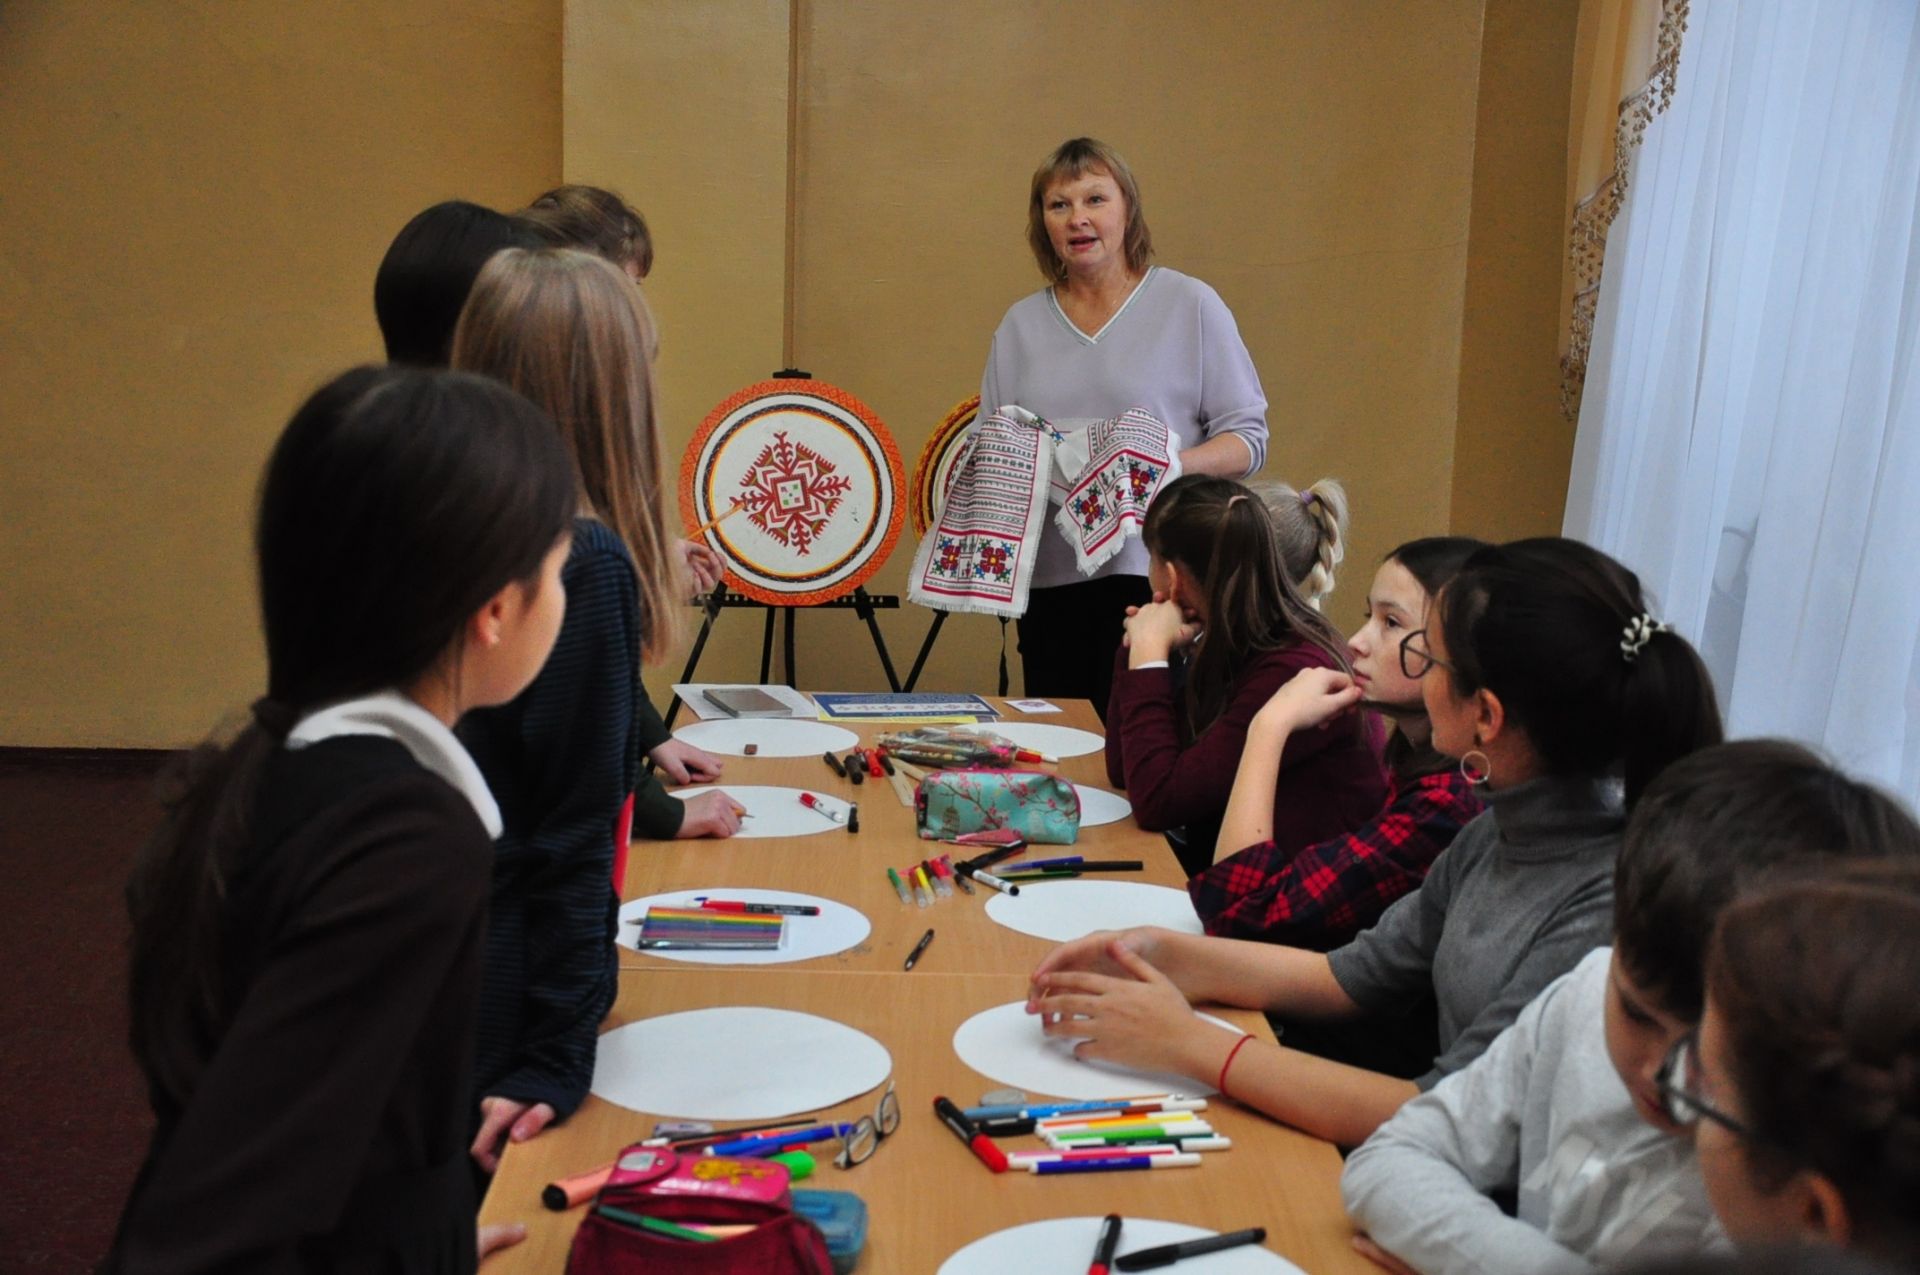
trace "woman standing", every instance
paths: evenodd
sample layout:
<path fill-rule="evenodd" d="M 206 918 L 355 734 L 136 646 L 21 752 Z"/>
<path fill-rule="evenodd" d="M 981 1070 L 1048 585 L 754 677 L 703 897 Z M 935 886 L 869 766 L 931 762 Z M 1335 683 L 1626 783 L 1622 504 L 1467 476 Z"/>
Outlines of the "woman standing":
<path fill-rule="evenodd" d="M 1264 392 L 1231 313 L 1213 290 L 1200 281 L 1151 263 L 1152 245 L 1137 186 L 1125 161 L 1106 144 L 1082 136 L 1061 144 L 1035 172 L 1030 188 L 1028 240 L 1047 286 L 1013 304 L 995 333 L 982 383 L 982 412 L 1017 403 L 1067 431 L 1138 406 L 1165 424 L 1179 445 L 1182 472 L 1239 478 L 1262 467 L 1268 435 Z M 1049 533 L 1039 547 L 1027 611 L 1018 624 L 1025 694 L 1088 699 L 1104 714 L 1126 608 L 1151 601 L 1145 546 L 1135 540 L 1088 579 L 1078 574 L 1070 544 Z"/>

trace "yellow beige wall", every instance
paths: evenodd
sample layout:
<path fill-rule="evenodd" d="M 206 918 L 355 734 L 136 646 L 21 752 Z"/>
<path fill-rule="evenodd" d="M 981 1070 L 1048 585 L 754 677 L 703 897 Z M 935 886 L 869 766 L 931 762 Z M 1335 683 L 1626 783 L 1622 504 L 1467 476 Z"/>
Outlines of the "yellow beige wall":
<path fill-rule="evenodd" d="M 1235 311 L 1273 402 L 1270 473 L 1298 482 L 1334 473 L 1353 491 L 1356 533 L 1335 616 L 1350 622 L 1374 558 L 1400 538 L 1442 530 L 1480 498 L 1559 504 L 1565 456 L 1530 443 L 1542 373 L 1508 363 L 1525 346 L 1551 347 L 1556 263 L 1540 333 L 1507 309 L 1532 302 L 1541 258 L 1556 262 L 1558 231 L 1535 207 L 1536 163 L 1558 193 L 1567 104 L 1557 25 L 1524 0 L 1020 4 L 965 0 L 934 7 L 848 0 L 503 0 L 459 12 L 414 1 L 287 8 L 261 2 L 54 12 L 9 5 L 0 21 L 0 147 L 11 181 L 0 215 L 0 554 L 8 603 L 0 623 L 0 744 L 165 745 L 188 739 L 260 684 L 243 527 L 257 466 L 295 399 L 328 370 L 377 353 L 367 296 L 380 251 L 408 214 L 452 194 L 510 207 L 558 177 L 619 187 L 647 212 L 660 249 L 649 291 L 663 325 L 662 402 L 674 462 L 709 406 L 782 362 L 789 32 L 798 36 L 795 361 L 865 398 L 892 427 L 908 465 L 945 409 L 976 389 L 989 335 L 1007 305 L 1038 283 L 1022 241 L 1026 177 L 1049 146 L 1078 131 L 1105 137 L 1130 157 L 1142 182 L 1162 262 L 1212 282 Z M 852 615 L 801 616 L 800 673 L 809 685 L 878 685 L 878 668 Z M 925 685 L 986 688 L 993 677 L 995 625 L 963 616 L 950 623 Z M 760 635 L 754 616 L 724 619 L 702 673 L 751 678 Z M 902 670 L 928 619 L 911 608 L 884 620 Z M 902 593 L 910 535 L 874 587 Z"/>
<path fill-rule="evenodd" d="M 333 371 L 381 354 L 371 309 L 372 274 L 393 233 L 423 206 L 455 195 L 512 206 L 560 177 L 560 0 L 492 0 L 453 8 L 424 0 L 345 0 L 318 6 L 274 0 L 5 5 L 0 17 L 0 537 L 0 745 L 158 746 L 190 741 L 264 684 L 249 567 L 248 520 L 258 467 L 295 403 Z"/>

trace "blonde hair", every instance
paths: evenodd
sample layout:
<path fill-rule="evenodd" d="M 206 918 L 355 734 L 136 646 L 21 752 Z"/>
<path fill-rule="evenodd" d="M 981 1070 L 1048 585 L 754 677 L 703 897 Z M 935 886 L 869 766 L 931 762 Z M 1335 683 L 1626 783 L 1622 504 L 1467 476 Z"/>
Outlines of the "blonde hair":
<path fill-rule="evenodd" d="M 1109 145 L 1091 138 L 1081 137 L 1066 141 L 1053 151 L 1034 173 L 1030 189 L 1028 242 L 1041 272 L 1050 284 L 1064 281 L 1068 269 L 1054 249 L 1045 222 L 1045 199 L 1047 191 L 1058 182 L 1080 178 L 1090 171 L 1102 170 L 1113 179 L 1127 205 L 1127 220 L 1123 247 L 1129 270 L 1137 275 L 1145 270 L 1153 254 L 1151 235 L 1144 216 L 1137 184 L 1125 160 Z"/>
<path fill-rule="evenodd" d="M 495 255 L 478 275 L 453 336 L 453 366 L 494 376 L 548 411 L 573 457 L 584 507 L 621 537 L 634 560 L 640 587 L 642 659 L 658 660 L 677 640 L 685 592 L 665 512 L 665 464 L 656 421 L 655 396 L 650 363 L 651 322 L 638 290 L 619 268 L 589 253 L 563 249 L 507 249 Z"/>
<path fill-rule="evenodd" d="M 1336 569 L 1344 557 L 1349 511 L 1347 496 L 1340 481 L 1327 477 L 1300 491 L 1274 479 L 1246 484 L 1267 506 L 1274 528 L 1276 545 L 1287 573 L 1309 605 L 1320 610 L 1321 600 L 1334 591 Z"/>

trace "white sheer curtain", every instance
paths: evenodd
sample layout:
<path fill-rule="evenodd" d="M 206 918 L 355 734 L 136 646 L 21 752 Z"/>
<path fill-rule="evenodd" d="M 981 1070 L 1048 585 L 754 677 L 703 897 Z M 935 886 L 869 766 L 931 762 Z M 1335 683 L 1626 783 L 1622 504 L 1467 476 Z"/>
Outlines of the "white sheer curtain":
<path fill-rule="evenodd" d="M 1851 771 L 1920 801 L 1920 278 L 1920 32 L 1914 0 L 1696 0 L 1691 9 L 1674 104 L 1648 128 L 1625 207 L 1611 232 L 1565 522 L 1565 532 L 1607 550 L 1637 570 L 1673 625 L 1697 643 L 1714 674 L 1731 735 L 1783 734 L 1819 746 Z"/>

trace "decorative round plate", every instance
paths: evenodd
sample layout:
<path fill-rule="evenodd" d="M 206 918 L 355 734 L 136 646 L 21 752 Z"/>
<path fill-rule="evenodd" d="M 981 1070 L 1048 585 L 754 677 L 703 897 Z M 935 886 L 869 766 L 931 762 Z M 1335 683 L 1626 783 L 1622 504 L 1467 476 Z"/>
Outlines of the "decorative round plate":
<path fill-rule="evenodd" d="M 823 381 L 796 379 L 759 382 L 726 399 L 705 418 L 683 458 L 678 495 L 689 532 L 722 515 L 730 515 L 701 535 L 725 560 L 727 583 L 746 596 L 773 605 L 809 605 L 840 597 L 864 583 L 883 563 L 902 531 L 904 471 L 896 446 L 883 423 L 859 399 Z"/>
<path fill-rule="evenodd" d="M 962 443 L 978 415 L 980 400 L 977 394 L 958 403 L 940 422 L 924 447 L 916 463 L 910 486 L 909 505 L 916 536 L 924 536 L 945 500 L 955 468 L 964 450 Z"/>

